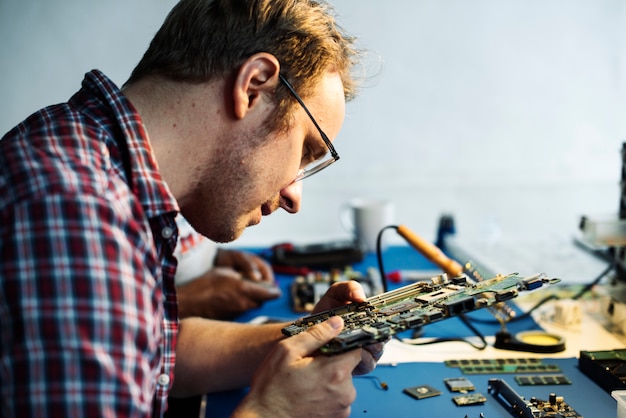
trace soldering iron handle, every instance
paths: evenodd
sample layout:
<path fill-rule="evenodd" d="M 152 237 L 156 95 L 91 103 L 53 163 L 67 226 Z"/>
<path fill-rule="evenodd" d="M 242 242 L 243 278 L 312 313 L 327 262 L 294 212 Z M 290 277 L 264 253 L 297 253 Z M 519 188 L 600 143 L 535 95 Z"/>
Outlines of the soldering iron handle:
<path fill-rule="evenodd" d="M 462 274 L 463 270 L 462 266 L 454 260 L 448 257 L 436 246 L 420 237 L 405 226 L 403 225 L 398 225 L 397 231 L 406 241 L 429 260 L 439 267 L 450 277 L 456 277 Z"/>

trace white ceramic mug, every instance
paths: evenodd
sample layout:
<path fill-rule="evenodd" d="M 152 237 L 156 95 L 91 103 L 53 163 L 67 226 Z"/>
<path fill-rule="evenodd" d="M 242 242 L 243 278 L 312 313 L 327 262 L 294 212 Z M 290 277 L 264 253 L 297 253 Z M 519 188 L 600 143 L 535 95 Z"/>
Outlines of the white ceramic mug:
<path fill-rule="evenodd" d="M 365 252 L 376 252 L 378 235 L 383 228 L 392 224 L 394 219 L 395 207 L 391 201 L 379 199 L 363 199 L 359 198 L 346 203 L 342 206 L 341 217 L 342 223 L 346 229 L 352 233 L 354 237 L 360 244 Z"/>

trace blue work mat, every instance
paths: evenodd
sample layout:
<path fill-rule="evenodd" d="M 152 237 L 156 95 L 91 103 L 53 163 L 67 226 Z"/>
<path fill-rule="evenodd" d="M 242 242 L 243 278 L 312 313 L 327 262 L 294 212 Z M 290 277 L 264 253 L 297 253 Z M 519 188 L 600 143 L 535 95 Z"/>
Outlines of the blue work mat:
<path fill-rule="evenodd" d="M 590 418 L 612 418 L 616 416 L 616 401 L 578 369 L 578 362 L 576 358 L 558 359 L 545 358 L 542 362 L 547 365 L 557 365 L 560 369 L 559 374 L 563 374 L 571 381 L 571 385 L 551 385 L 521 386 L 516 383 L 514 374 L 463 375 L 460 369 L 447 366 L 443 363 L 401 363 L 396 366 L 380 366 L 369 375 L 353 378 L 357 392 L 357 398 L 352 407 L 351 417 L 374 418 L 441 418 L 468 417 L 505 418 L 514 416 L 510 411 L 488 392 L 488 382 L 491 377 L 505 380 L 512 389 L 527 400 L 533 397 L 546 400 L 551 392 L 564 397 L 564 401 L 581 415 Z M 207 396 L 206 418 L 227 418 L 240 400 L 246 395 L 246 389 L 221 393 Z M 444 378 L 467 377 L 476 388 L 472 393 L 481 393 L 488 400 L 483 404 L 468 406 L 456 406 L 452 399 L 459 392 L 450 392 L 444 382 Z M 404 393 L 403 389 L 427 384 L 442 393 L 437 396 L 417 400 Z M 381 382 L 388 386 L 386 391 L 381 386 Z"/>

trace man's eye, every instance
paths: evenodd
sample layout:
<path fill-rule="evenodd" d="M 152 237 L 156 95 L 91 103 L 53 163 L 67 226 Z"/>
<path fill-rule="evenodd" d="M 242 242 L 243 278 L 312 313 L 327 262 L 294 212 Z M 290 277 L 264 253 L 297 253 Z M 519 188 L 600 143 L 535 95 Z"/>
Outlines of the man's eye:
<path fill-rule="evenodd" d="M 303 150 L 302 161 L 302 165 L 303 167 L 309 164 L 314 161 L 316 160 L 314 151 L 310 145 L 306 144 L 305 145 Z"/>

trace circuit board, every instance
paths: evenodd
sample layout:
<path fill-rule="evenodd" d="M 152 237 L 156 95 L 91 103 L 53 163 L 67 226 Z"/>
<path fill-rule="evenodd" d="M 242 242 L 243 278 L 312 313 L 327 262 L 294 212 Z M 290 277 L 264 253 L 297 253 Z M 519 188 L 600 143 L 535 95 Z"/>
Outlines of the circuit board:
<path fill-rule="evenodd" d="M 551 392 L 547 400 L 539 399 L 533 396 L 530 400 L 526 400 L 518 394 L 502 379 L 490 379 L 488 383 L 489 392 L 508 408 L 513 416 L 525 418 L 544 418 L 549 417 L 562 418 L 566 417 L 577 418 L 584 418 L 563 400 L 565 399 Z"/>
<path fill-rule="evenodd" d="M 333 283 L 344 281 L 353 280 L 360 283 L 367 297 L 383 292 L 380 288 L 380 278 L 376 269 L 370 268 L 365 275 L 350 268 L 346 268 L 342 270 L 334 269 L 329 272 L 318 271 L 295 277 L 290 287 L 291 302 L 292 308 L 295 312 L 304 313 L 310 313 L 315 305 L 326 292 Z"/>
<path fill-rule="evenodd" d="M 335 315 L 341 316 L 344 321 L 344 328 L 340 334 L 321 348 L 321 352 L 327 354 L 337 354 L 378 342 L 385 341 L 391 336 L 404 331 L 483 308 L 517 297 L 520 291 L 530 291 L 561 280 L 548 278 L 544 273 L 526 278 L 513 273 L 508 275 L 500 275 L 478 282 L 473 282 L 465 274 L 451 279 L 444 274 L 371 297 L 361 303 L 350 304 L 299 319 L 282 330 L 284 335 L 293 336 Z"/>

